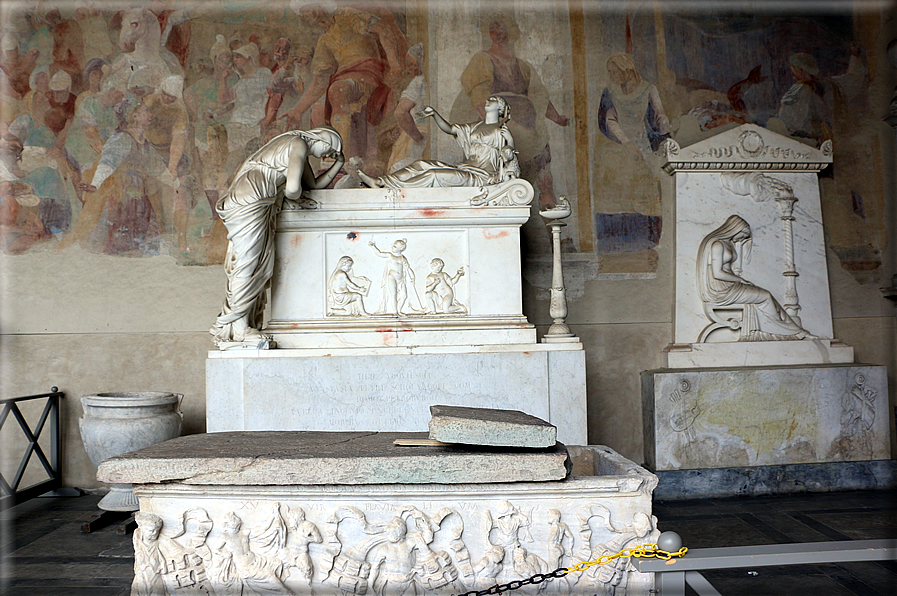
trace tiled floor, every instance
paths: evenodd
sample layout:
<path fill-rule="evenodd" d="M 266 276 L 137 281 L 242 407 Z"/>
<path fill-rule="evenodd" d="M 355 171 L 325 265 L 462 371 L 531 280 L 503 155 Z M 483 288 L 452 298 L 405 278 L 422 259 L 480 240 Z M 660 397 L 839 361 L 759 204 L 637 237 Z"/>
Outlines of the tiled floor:
<path fill-rule="evenodd" d="M 38 498 L 2 513 L 2 575 L 0 593 L 11 596 L 127 596 L 133 574 L 133 549 L 130 536 L 118 535 L 112 526 L 91 534 L 82 533 L 79 526 L 97 512 L 97 495 L 74 498 Z M 757 498 L 656 502 L 654 508 L 661 529 L 679 532 L 686 546 L 693 548 L 860 539 L 893 539 L 897 543 L 897 492 L 877 491 Z M 725 596 L 868 596 L 897 594 L 897 562 L 770 567 L 707 572 L 703 575 Z"/>
<path fill-rule="evenodd" d="M 897 545 L 897 491 L 869 491 L 789 496 L 655 502 L 654 509 L 661 530 L 678 532 L 687 547 L 697 548 L 872 539 L 890 539 Z M 723 596 L 807 595 L 816 596 L 891 596 L 897 594 L 897 561 L 770 567 L 709 571 L 702 573 Z"/>

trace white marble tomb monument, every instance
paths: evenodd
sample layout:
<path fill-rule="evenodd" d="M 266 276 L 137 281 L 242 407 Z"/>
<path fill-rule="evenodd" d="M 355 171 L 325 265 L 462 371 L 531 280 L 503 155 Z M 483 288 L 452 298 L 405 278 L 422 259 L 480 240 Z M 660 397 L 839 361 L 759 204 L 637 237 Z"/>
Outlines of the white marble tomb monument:
<path fill-rule="evenodd" d="M 816 149 L 754 125 L 742 125 L 685 148 L 667 140 L 665 170 L 675 178 L 675 276 L 673 341 L 664 351 L 666 368 L 641 373 L 647 463 L 655 470 L 667 470 L 874 460 L 890 458 L 886 368 L 854 363 L 853 349 L 834 338 L 830 301 L 818 173 L 832 163 L 831 141 Z"/>
<path fill-rule="evenodd" d="M 315 208 L 282 211 L 277 220 L 269 321 L 264 331 L 272 337 L 275 349 L 226 348 L 210 351 L 207 363 L 207 431 L 240 430 L 418 430 L 426 428 L 431 404 L 522 410 L 558 426 L 558 440 L 570 444 L 587 444 L 585 420 L 585 359 L 581 343 L 536 343 L 536 330 L 522 313 L 520 227 L 529 217 L 533 191 L 527 180 L 515 179 L 482 187 L 318 190 L 307 193 Z"/>

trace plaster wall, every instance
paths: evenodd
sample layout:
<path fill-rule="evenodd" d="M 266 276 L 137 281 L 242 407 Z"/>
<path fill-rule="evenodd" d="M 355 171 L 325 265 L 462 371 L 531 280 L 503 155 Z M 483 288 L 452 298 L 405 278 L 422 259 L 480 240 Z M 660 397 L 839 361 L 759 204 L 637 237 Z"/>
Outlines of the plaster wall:
<path fill-rule="evenodd" d="M 564 235 L 573 251 L 563 253 L 569 312 L 567 321 L 585 345 L 587 373 L 589 443 L 608 445 L 629 459 L 643 463 L 639 372 L 662 366 L 661 350 L 672 341 L 672 178 L 645 165 L 649 186 L 629 185 L 604 173 L 627 167 L 598 129 L 602 87 L 608 84 L 604 63 L 610 53 L 627 48 L 621 33 L 623 16 L 586 1 L 584 10 L 573 0 L 543 19 L 519 2 L 516 22 L 523 35 L 517 42 L 517 53 L 537 67 L 559 112 L 578 119 L 565 128 L 548 123 L 555 194 L 570 194 L 576 213 Z M 224 276 L 220 264 L 185 265 L 193 258 L 169 249 L 167 237 L 157 255 L 102 254 L 76 245 L 55 253 L 49 245 L 0 257 L 0 397 L 40 394 L 56 386 L 67 394 L 63 402 L 63 481 L 66 486 L 98 487 L 78 433 L 79 396 L 102 391 L 160 390 L 184 393 L 185 434 L 205 431 L 205 354 L 212 346 L 208 331 L 223 298 Z M 887 365 L 891 412 L 897 389 L 897 308 L 878 291 L 897 271 L 897 160 L 894 130 L 879 120 L 894 91 L 896 72 L 882 59 L 887 42 L 897 36 L 897 21 L 891 11 L 856 12 L 852 39 L 864 43 L 870 77 L 867 115 L 846 129 L 861 136 L 835 140 L 835 180 L 856 169 L 868 208 L 858 229 L 880 248 L 880 263 L 872 270 L 850 269 L 842 244 L 849 240 L 855 249 L 866 241 L 842 231 L 842 213 L 827 208 L 851 203 L 850 189 L 825 179 L 822 188 L 834 336 L 855 348 L 856 362 Z M 410 42 L 429 42 L 430 101 L 447 115 L 459 91 L 458 74 L 474 52 L 488 45 L 475 18 L 481 5 L 468 2 L 463 10 L 428 20 L 409 14 L 405 30 Z M 595 230 L 595 213 L 613 219 L 621 209 L 664 220 L 655 245 L 644 251 L 605 252 Z M 723 129 L 702 131 L 685 115 L 691 107 L 671 72 L 655 65 L 642 73 L 657 84 L 674 127 L 673 137 L 684 147 Z M 524 269 L 524 312 L 542 334 L 550 323 L 547 298 L 551 279 L 550 257 L 544 251 L 526 251 Z M 194 43 L 207 48 L 224 24 L 196 21 Z M 4 429 L 2 466 L 6 475 L 21 441 Z M 649 205 L 617 205 L 609 197 L 630 197 L 649 188 L 659 196 Z M 633 12 L 636 35 L 645 23 L 661 23 L 664 17 L 653 9 Z M 661 50 L 653 44 L 636 44 L 635 55 L 641 67 Z M 429 147 L 434 158 L 452 159 L 451 149 L 441 141 Z M 453 26 L 464 33 L 448 45 L 443 33 Z M 208 223 L 209 211 L 190 215 Z M 25 414 L 33 420 L 40 414 L 29 407 Z M 579 75 L 586 87 L 573 84 Z"/>

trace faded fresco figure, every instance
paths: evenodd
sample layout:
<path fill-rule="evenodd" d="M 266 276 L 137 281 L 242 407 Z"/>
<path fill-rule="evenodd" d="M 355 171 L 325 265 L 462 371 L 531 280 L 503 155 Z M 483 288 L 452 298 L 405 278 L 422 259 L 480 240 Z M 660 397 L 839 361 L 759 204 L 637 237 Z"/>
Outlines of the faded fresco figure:
<path fill-rule="evenodd" d="M 285 112 L 295 106 L 304 89 L 304 82 L 301 76 L 296 76 L 299 56 L 291 54 L 292 42 L 286 38 L 278 38 L 273 47 L 273 63 L 271 68 L 272 76 L 267 90 L 268 98 L 265 107 L 265 115 L 262 125 L 263 131 L 276 120 L 278 111 L 283 107 Z"/>
<path fill-rule="evenodd" d="M 12 134 L 6 134 L 0 141 L 0 250 L 7 254 L 20 254 L 26 251 L 35 243 L 50 236 L 40 217 L 40 207 L 41 198 L 35 194 L 35 189 L 24 179 L 27 175 L 19 166 L 23 149 L 21 141 Z"/>
<path fill-rule="evenodd" d="M 426 128 L 425 117 L 415 112 L 427 104 L 427 86 L 423 71 L 424 52 L 422 44 L 416 44 L 408 50 L 406 57 L 406 75 L 411 77 L 396 106 L 394 113 L 399 131 L 398 137 L 393 146 L 387 165 L 386 173 L 390 173 L 403 168 L 422 158 L 426 145 Z"/>
<path fill-rule="evenodd" d="M 620 260 L 619 269 L 634 271 L 654 271 L 658 256 L 653 250 L 660 239 L 661 193 L 652 156 L 670 134 L 670 126 L 656 87 L 642 78 L 631 55 L 620 53 L 611 56 L 606 64 L 610 85 L 603 91 L 598 113 L 600 135 L 596 135 L 596 174 L 592 189 L 596 200 L 596 251 Z M 611 259 L 604 257 L 608 270 L 615 270 Z"/>
<path fill-rule="evenodd" d="M 73 230 L 60 241 L 55 250 L 62 250 L 88 237 L 100 221 L 106 209 L 109 224 L 105 252 L 124 253 L 146 249 L 158 241 L 158 228 L 163 217 L 161 198 L 163 186 L 172 188 L 176 180 L 168 171 L 164 162 L 146 138 L 146 132 L 153 119 L 152 111 L 144 104 L 136 101 L 124 104 L 125 129 L 111 136 L 103 146 L 99 159 L 83 173 L 81 188 L 84 204 Z"/>
<path fill-rule="evenodd" d="M 489 48 L 474 55 L 461 76 L 463 92 L 456 100 L 451 112 L 451 119 L 460 122 L 470 122 L 485 117 L 486 104 L 491 97 L 498 96 L 508 103 L 514 118 L 507 124 L 514 139 L 524 177 L 531 181 L 539 194 L 539 205 L 550 206 L 555 202 L 554 184 L 550 168 L 551 154 L 545 121 L 550 120 L 558 126 L 567 127 L 570 119 L 558 113 L 536 69 L 530 64 L 514 55 L 512 44 L 521 35 L 514 22 L 502 16 L 482 19 L 483 24 L 488 26 L 488 34 L 492 44 Z"/>
<path fill-rule="evenodd" d="M 228 246 L 224 265 L 227 278 L 225 301 L 220 314 L 211 331 L 216 344 L 224 342 L 259 342 L 268 339 L 259 330 L 263 322 L 266 294 L 274 269 L 274 232 L 276 215 L 283 209 L 297 209 L 303 190 L 324 188 L 332 182 L 345 160 L 341 151 L 342 142 L 337 132 L 328 126 L 308 131 L 293 131 L 277 136 L 247 159 L 237 172 L 233 181 L 216 206 L 228 232 Z M 334 159 L 334 163 L 316 178 L 308 162 L 309 156 Z"/>
<path fill-rule="evenodd" d="M 53 34 L 53 61 L 50 67 L 50 74 L 56 74 L 64 71 L 71 79 L 71 89 L 76 95 L 84 89 L 84 81 L 82 77 L 83 69 L 86 63 L 83 33 L 78 21 L 74 19 L 63 19 L 59 8 L 51 8 L 46 14 L 45 18 Z"/>
<path fill-rule="evenodd" d="M 307 88 L 295 108 L 285 113 L 288 126 L 298 126 L 303 115 L 324 95 L 325 100 L 324 120 L 336 129 L 345 141 L 347 157 L 360 156 L 367 164 L 378 162 L 376 135 L 376 128 L 394 107 L 393 89 L 404 70 L 404 57 L 407 47 L 404 35 L 398 27 L 392 14 L 385 8 L 372 3 L 363 9 L 343 7 L 336 10 L 329 28 L 318 41 L 312 62 L 313 80 Z"/>
<path fill-rule="evenodd" d="M 190 129 L 188 112 L 183 97 L 183 77 L 173 75 L 163 80 L 157 93 L 152 94 L 145 98 L 144 102 L 153 115 L 152 121 L 146 132 L 147 139 L 167 165 L 168 174 L 174 179 L 172 196 L 163 198 L 164 218 L 159 223 L 161 232 L 166 233 L 173 224 L 179 250 L 183 251 L 187 249 L 187 229 L 190 197 L 188 197 L 187 178 L 191 173 L 194 160 L 190 157 L 194 146 L 187 145 Z"/>
<path fill-rule="evenodd" d="M 832 77 L 820 77 L 820 69 L 815 57 L 808 53 L 797 53 L 792 55 L 789 60 L 794 83 L 782 98 L 777 116 L 784 122 L 792 136 L 815 139 L 819 145 L 822 141 L 834 139 L 833 122 L 836 110 L 846 112 L 846 104 L 862 92 L 866 78 L 866 68 L 861 58 L 862 48 L 855 43 L 850 45 L 850 56 L 848 68 L 844 74 Z"/>
<path fill-rule="evenodd" d="M 814 337 L 791 318 L 768 290 L 759 287 L 742 277 L 742 265 L 750 261 L 752 236 L 749 224 L 739 216 L 731 215 L 723 225 L 706 236 L 699 247 L 697 266 L 698 289 L 708 315 L 715 321 L 714 309 L 729 309 L 739 306 L 742 310 L 739 341 L 797 340 Z"/>
<path fill-rule="evenodd" d="M 30 89 L 29 81 L 31 74 L 35 68 L 39 54 L 38 49 L 31 49 L 25 54 L 20 54 L 17 40 L 11 32 L 7 32 L 0 39 L 0 94 L 15 99 L 22 99 Z"/>
<path fill-rule="evenodd" d="M 464 161 L 454 165 L 439 161 L 419 160 L 393 173 L 375 178 L 362 171 L 357 173 L 368 187 L 404 188 L 409 187 L 448 187 L 479 186 L 498 183 L 517 178 L 520 172 L 514 140 L 507 124 L 510 114 L 510 107 L 502 97 L 494 96 L 488 99 L 485 106 L 485 119 L 471 124 L 453 124 L 448 122 L 434 109 L 428 106 L 421 111 L 422 117 L 432 117 L 437 126 L 445 133 L 455 137 L 464 155 Z"/>
<path fill-rule="evenodd" d="M 267 90 L 272 76 L 270 70 L 259 65 L 259 49 L 254 43 L 248 43 L 233 51 L 233 63 L 240 76 L 239 80 L 231 89 L 226 90 L 230 95 L 227 99 L 232 107 L 229 120 L 226 125 L 228 137 L 228 149 L 232 152 L 238 152 L 245 148 L 248 142 L 254 138 L 262 136 L 263 132 L 261 125 L 265 117 L 265 106 L 268 96 Z"/>
<path fill-rule="evenodd" d="M 239 80 L 239 76 L 233 69 L 233 55 L 223 43 L 214 45 L 210 52 L 211 67 L 200 62 L 195 67 L 204 75 L 184 91 L 184 102 L 191 116 L 194 135 L 193 143 L 202 166 L 202 180 L 204 189 L 213 211 L 219 195 L 218 189 L 226 187 L 226 177 L 228 173 L 223 171 L 223 165 L 228 156 L 226 123 L 229 116 L 229 99 L 232 95 L 232 89 Z"/>

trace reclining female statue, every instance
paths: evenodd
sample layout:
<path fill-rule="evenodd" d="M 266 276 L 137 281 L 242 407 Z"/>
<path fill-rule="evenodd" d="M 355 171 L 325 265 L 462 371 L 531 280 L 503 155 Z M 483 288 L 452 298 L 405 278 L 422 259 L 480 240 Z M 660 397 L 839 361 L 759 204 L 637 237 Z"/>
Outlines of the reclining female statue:
<path fill-rule="evenodd" d="M 705 237 L 698 250 L 697 271 L 698 289 L 708 315 L 715 309 L 741 307 L 743 312 L 739 341 L 760 341 L 814 338 L 790 316 L 767 290 L 753 284 L 742 277 L 741 263 L 749 261 L 752 235 L 750 225 L 741 217 L 732 214 L 724 224 Z"/>
<path fill-rule="evenodd" d="M 260 332 L 266 300 L 266 293 L 274 270 L 274 238 L 276 216 L 281 210 L 298 208 L 303 190 L 324 188 L 330 184 L 345 161 L 341 152 L 342 142 L 338 133 L 329 126 L 306 131 L 290 131 L 275 137 L 246 160 L 237 172 L 229 188 L 217 203 L 216 208 L 228 232 L 228 246 L 225 258 L 226 288 L 225 302 L 215 324 L 210 331 L 216 342 L 262 342 L 269 338 Z M 315 178 L 308 161 L 308 155 L 336 160 L 325 172 Z"/>
<path fill-rule="evenodd" d="M 390 174 L 375 178 L 359 170 L 358 175 L 368 187 L 402 188 L 415 187 L 456 187 L 479 186 L 498 183 L 518 177 L 520 171 L 512 137 L 506 123 L 510 115 L 510 108 L 505 100 L 498 96 L 492 96 L 485 103 L 485 120 L 470 124 L 451 124 L 430 106 L 420 111 L 423 117 L 432 117 L 440 130 L 455 137 L 464 155 L 464 162 L 454 165 L 438 161 L 419 160 Z"/>

